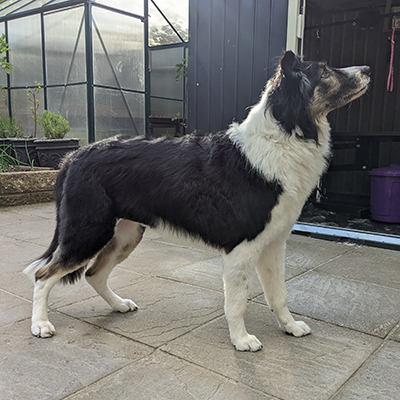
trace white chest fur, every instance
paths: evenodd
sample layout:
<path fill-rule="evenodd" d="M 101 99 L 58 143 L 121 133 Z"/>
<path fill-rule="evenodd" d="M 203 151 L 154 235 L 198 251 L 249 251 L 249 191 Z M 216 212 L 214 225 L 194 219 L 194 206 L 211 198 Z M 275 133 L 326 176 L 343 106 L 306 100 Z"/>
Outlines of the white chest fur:
<path fill-rule="evenodd" d="M 242 150 L 252 165 L 256 169 L 270 181 L 276 180 L 282 185 L 283 191 L 278 204 L 273 210 L 271 223 L 278 222 L 273 220 L 280 219 L 279 225 L 289 230 L 298 217 L 304 204 L 311 192 L 317 184 L 320 177 L 325 170 L 330 151 L 330 138 L 329 125 L 325 116 L 318 123 L 318 129 L 319 145 L 310 140 L 304 140 L 300 137 L 302 132 L 290 135 L 283 131 L 269 110 L 265 111 L 266 94 L 263 99 L 252 109 L 247 118 L 242 124 L 233 123 L 228 132 L 230 137 Z"/>

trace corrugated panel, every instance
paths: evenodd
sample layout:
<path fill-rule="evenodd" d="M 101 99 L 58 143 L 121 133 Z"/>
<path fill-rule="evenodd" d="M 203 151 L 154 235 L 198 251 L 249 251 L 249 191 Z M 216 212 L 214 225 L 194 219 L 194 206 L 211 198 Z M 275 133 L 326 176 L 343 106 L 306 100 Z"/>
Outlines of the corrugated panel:
<path fill-rule="evenodd" d="M 248 107 L 257 102 L 267 79 L 271 76 L 276 65 L 278 56 L 282 53 L 286 42 L 287 14 L 287 0 L 190 0 L 190 22 L 189 69 L 188 83 L 189 131 L 196 129 L 205 132 L 224 130 L 233 120 L 242 121 L 248 113 Z"/>

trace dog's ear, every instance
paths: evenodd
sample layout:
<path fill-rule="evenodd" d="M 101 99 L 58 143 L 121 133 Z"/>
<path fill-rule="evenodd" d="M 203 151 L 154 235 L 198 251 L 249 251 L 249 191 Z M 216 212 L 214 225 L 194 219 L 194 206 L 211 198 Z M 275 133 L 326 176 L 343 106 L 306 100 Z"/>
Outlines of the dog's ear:
<path fill-rule="evenodd" d="M 299 67 L 301 63 L 299 57 L 295 55 L 292 51 L 287 51 L 284 55 L 281 60 L 281 68 L 285 76 L 286 77 L 290 79 L 294 79 L 298 77 Z"/>

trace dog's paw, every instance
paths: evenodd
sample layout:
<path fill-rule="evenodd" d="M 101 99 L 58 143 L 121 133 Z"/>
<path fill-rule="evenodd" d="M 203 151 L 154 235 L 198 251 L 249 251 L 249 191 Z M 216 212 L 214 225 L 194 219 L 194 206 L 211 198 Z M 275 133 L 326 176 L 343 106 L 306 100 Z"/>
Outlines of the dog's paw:
<path fill-rule="evenodd" d="M 56 332 L 54 327 L 48 320 L 46 321 L 40 321 L 32 323 L 31 330 L 32 334 L 37 337 L 45 338 L 52 337 Z"/>
<path fill-rule="evenodd" d="M 256 336 L 252 335 L 247 335 L 246 337 L 236 340 L 232 340 L 233 345 L 235 346 L 236 350 L 241 351 L 248 351 L 255 352 L 261 350 L 263 347 L 262 343 L 258 340 Z"/>
<path fill-rule="evenodd" d="M 307 335 L 311 333 L 311 329 L 310 328 L 307 324 L 302 321 L 294 321 L 294 324 L 290 325 L 285 328 L 286 333 L 290 334 L 296 337 L 299 337 Z"/>
<path fill-rule="evenodd" d="M 132 301 L 129 299 L 121 299 L 121 301 L 113 305 L 113 309 L 116 311 L 123 313 L 125 313 L 131 311 L 136 311 L 138 308 L 136 304 Z"/>

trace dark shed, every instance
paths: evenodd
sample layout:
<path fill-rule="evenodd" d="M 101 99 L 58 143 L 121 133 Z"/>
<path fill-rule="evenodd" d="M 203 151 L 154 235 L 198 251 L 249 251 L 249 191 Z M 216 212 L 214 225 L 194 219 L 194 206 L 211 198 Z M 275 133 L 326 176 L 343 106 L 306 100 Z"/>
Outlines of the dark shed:
<path fill-rule="evenodd" d="M 189 21 L 190 31 L 189 47 L 188 110 L 189 131 L 196 129 L 203 132 L 215 131 L 225 129 L 234 120 L 241 121 L 246 117 L 249 107 L 257 102 L 267 79 L 272 75 L 277 63 L 277 59 L 284 49 L 286 45 L 288 0 L 191 0 Z"/>

